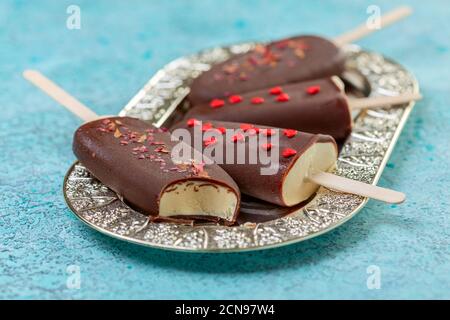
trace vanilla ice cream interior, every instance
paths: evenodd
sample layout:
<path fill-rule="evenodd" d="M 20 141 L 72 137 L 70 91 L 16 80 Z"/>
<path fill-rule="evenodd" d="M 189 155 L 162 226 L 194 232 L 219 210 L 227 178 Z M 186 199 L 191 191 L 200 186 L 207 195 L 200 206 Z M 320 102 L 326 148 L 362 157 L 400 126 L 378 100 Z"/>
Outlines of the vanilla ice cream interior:
<path fill-rule="evenodd" d="M 296 161 L 291 167 L 283 181 L 282 188 L 282 197 L 286 206 L 292 206 L 306 200 L 318 190 L 318 185 L 308 180 L 308 176 L 318 171 L 328 171 L 334 168 L 337 157 L 338 156 L 335 144 L 330 142 L 318 142 L 311 145 Z"/>
<path fill-rule="evenodd" d="M 210 181 L 196 180 L 188 180 L 169 185 L 164 190 L 160 198 L 159 207 L 159 215 L 163 217 L 176 216 L 212 216 L 221 218 L 228 221 L 232 220 L 238 205 L 238 198 L 234 191 L 226 186 L 214 183 Z"/>

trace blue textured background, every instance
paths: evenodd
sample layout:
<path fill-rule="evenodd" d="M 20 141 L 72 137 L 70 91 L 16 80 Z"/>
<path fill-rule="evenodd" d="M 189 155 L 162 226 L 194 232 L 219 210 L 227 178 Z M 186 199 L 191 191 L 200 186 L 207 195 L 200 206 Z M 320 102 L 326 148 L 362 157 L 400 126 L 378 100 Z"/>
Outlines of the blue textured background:
<path fill-rule="evenodd" d="M 416 106 L 379 184 L 407 192 L 408 200 L 404 205 L 393 206 L 371 201 L 361 213 L 345 225 L 316 239 L 287 247 L 260 252 L 222 255 L 174 253 L 140 247 L 106 237 L 86 227 L 66 208 L 61 191 L 64 174 L 74 159 L 71 149 L 71 137 L 79 121 L 21 78 L 23 68 L 37 68 L 101 114 L 116 114 L 157 69 L 174 58 L 211 46 L 255 39 L 270 39 L 306 32 L 334 36 L 366 20 L 367 5 L 376 4 L 385 10 L 395 7 L 394 1 L 160 1 L 10 1 L 0 0 L 0 297 L 7 298 L 284 298 L 450 298 L 450 219 L 449 168 L 450 148 L 449 75 L 450 7 L 447 1 L 407 1 L 417 10 L 411 18 L 359 42 L 362 46 L 382 52 L 406 65 L 419 78 L 425 99 Z M 66 7 L 74 2 L 82 9 L 82 30 L 66 30 Z M 381 269 L 381 290 L 368 290 L 366 267 L 377 264 Z M 66 288 L 67 266 L 74 264 L 81 267 L 81 289 Z"/>

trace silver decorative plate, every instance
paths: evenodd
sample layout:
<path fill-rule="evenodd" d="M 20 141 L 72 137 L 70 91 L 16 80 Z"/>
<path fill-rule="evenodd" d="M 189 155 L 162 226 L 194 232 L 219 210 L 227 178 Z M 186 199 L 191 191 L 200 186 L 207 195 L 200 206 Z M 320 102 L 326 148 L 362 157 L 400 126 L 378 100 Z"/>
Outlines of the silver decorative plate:
<path fill-rule="evenodd" d="M 234 227 L 211 225 L 188 226 L 165 223 L 149 223 L 147 217 L 133 210 L 119 200 L 116 194 L 90 175 L 88 171 L 79 163 L 75 163 L 68 171 L 63 186 L 66 201 L 71 210 L 84 222 L 91 227 L 103 233 L 122 240 L 156 248 L 196 252 L 224 252 L 265 249 L 302 241 L 323 234 L 344 223 L 356 214 L 367 202 L 366 198 L 332 191 L 322 187 L 312 201 L 304 207 L 289 215 L 272 221 L 261 223 L 249 223 Z M 380 176 L 414 104 L 411 103 L 397 108 L 372 110 L 363 112 L 356 116 L 352 135 L 344 145 L 337 164 L 336 174 L 368 183 L 376 184 Z M 189 91 L 188 87 L 191 80 L 214 64 L 223 61 L 232 55 L 250 50 L 255 44 L 242 44 L 224 48 L 216 48 L 173 61 L 156 73 L 120 113 L 121 116 L 131 116 L 150 121 L 160 127 L 179 106 Z M 371 95 L 395 95 L 408 92 L 419 92 L 418 84 L 414 77 L 401 66 L 377 53 L 364 51 L 355 46 L 344 48 L 348 55 L 348 66 L 359 71 L 367 80 L 371 90 Z"/>

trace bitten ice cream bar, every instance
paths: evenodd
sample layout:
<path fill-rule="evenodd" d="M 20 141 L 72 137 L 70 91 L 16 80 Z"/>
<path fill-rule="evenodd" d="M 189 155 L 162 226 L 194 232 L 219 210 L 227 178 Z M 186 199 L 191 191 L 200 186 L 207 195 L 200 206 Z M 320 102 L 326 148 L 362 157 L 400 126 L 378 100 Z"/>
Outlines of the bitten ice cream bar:
<path fill-rule="evenodd" d="M 283 206 L 292 206 L 311 197 L 320 185 L 334 190 L 372 198 L 391 203 L 402 203 L 406 198 L 403 193 L 371 185 L 332 174 L 328 172 L 334 167 L 338 155 L 335 141 L 331 136 L 303 133 L 293 129 L 281 129 L 245 123 L 238 123 L 215 121 L 202 122 L 192 118 L 174 126 L 172 132 L 173 137 L 182 140 L 215 161 L 235 180 L 242 192 L 260 199 Z M 267 158 L 271 159 L 269 170 L 275 165 L 276 171 L 264 171 Z M 258 151 L 265 151 L 270 157 L 261 156 Z M 251 160 L 251 155 L 258 154 L 258 160 Z M 267 140 L 261 139 L 261 137 L 270 138 Z M 186 137 L 185 132 L 189 133 Z M 231 151 L 232 157 L 229 157 Z"/>
<path fill-rule="evenodd" d="M 292 206 L 308 199 L 320 186 L 307 178 L 316 172 L 328 171 L 333 168 L 337 159 L 338 151 L 335 141 L 331 136 L 305 133 L 290 129 L 279 129 L 271 127 L 229 122 L 214 121 L 202 122 L 194 120 L 189 120 L 176 126 L 178 128 L 189 129 L 192 138 L 190 143 L 193 147 L 192 139 L 199 139 L 203 141 L 202 148 L 204 153 L 210 148 L 218 147 L 223 149 L 223 157 L 232 152 L 234 158 L 230 161 L 220 160 L 217 163 L 236 181 L 242 192 L 259 199 L 283 206 Z M 267 158 L 272 163 L 265 163 L 259 159 L 252 164 L 250 160 L 250 155 L 259 155 L 267 153 Z M 267 170 L 267 174 L 262 174 L 262 168 L 270 165 L 277 166 L 271 171 Z M 245 164 L 240 164 L 238 156 L 243 156 Z M 205 136 L 210 132 L 217 132 L 216 136 Z M 256 141 L 251 141 L 252 137 L 264 137 Z M 230 130 L 231 136 L 225 134 L 225 130 Z M 275 153 L 276 159 L 270 156 Z"/>
<path fill-rule="evenodd" d="M 24 72 L 24 77 L 45 92 L 70 111 L 86 122 L 75 131 L 73 143 L 73 151 L 82 164 L 97 178 L 112 190 L 116 192 L 122 200 L 134 208 L 153 217 L 153 220 L 171 220 L 177 222 L 188 222 L 196 220 L 204 220 L 219 221 L 225 224 L 233 224 L 239 211 L 240 199 L 240 192 L 237 185 L 229 175 L 217 165 L 200 163 L 191 158 L 183 161 L 172 160 L 171 153 L 172 148 L 180 143 L 172 141 L 170 134 L 141 120 L 128 117 L 100 117 L 84 105 L 37 71 L 28 70 Z"/>
<path fill-rule="evenodd" d="M 231 223 L 235 221 L 238 210 L 240 196 L 238 187 L 229 175 L 217 165 L 208 165 L 201 163 L 197 163 L 193 160 L 180 163 L 173 162 L 171 158 L 171 149 L 176 143 L 171 140 L 170 134 L 154 127 L 138 119 L 126 117 L 113 117 L 91 121 L 82 125 L 75 133 L 73 143 L 73 151 L 82 164 L 97 178 L 114 191 L 131 206 L 145 213 L 162 218 L 183 218 L 215 220 L 220 219 L 227 223 Z"/>

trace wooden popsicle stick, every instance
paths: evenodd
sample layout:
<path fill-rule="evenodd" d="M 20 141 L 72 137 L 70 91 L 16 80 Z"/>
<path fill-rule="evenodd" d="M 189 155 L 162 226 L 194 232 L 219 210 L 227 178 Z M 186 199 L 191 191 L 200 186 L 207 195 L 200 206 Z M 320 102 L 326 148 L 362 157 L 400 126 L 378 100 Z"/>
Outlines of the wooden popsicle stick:
<path fill-rule="evenodd" d="M 420 100 L 423 97 L 418 93 L 407 93 L 409 94 L 404 94 L 397 96 L 382 96 L 363 98 L 349 98 L 348 100 L 349 106 L 351 110 L 357 110 L 373 108 L 384 107 L 390 107 L 411 102 L 412 101 Z"/>
<path fill-rule="evenodd" d="M 342 46 L 351 43 L 372 33 L 381 29 L 369 28 L 365 22 L 356 28 L 337 37 L 332 41 L 338 46 Z M 383 28 L 400 20 L 412 14 L 413 9 L 407 6 L 402 6 L 391 11 L 381 16 L 380 27 Z"/>
<path fill-rule="evenodd" d="M 63 106 L 81 119 L 86 122 L 92 121 L 100 117 L 89 108 L 68 93 L 52 81 L 43 75 L 39 72 L 34 70 L 27 70 L 23 72 L 24 78 L 29 81 Z"/>
<path fill-rule="evenodd" d="M 358 195 L 378 200 L 389 203 L 399 204 L 405 201 L 406 197 L 404 193 L 384 188 L 342 177 L 326 172 L 318 172 L 307 178 L 311 181 L 327 188 L 346 193 Z"/>

